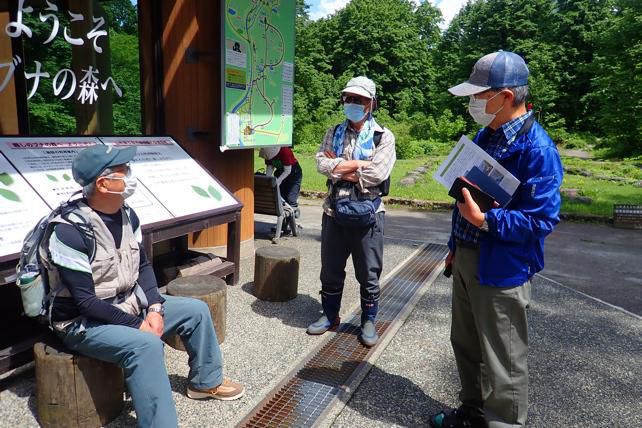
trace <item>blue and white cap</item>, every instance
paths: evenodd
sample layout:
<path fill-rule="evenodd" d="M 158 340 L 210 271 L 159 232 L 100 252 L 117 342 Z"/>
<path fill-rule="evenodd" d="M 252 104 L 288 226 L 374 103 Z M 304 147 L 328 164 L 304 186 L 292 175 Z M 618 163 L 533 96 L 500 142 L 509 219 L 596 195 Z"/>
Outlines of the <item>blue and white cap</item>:
<path fill-rule="evenodd" d="M 528 84 L 529 71 L 524 59 L 520 56 L 512 52 L 503 51 L 499 51 L 487 55 L 478 60 L 474 66 L 471 75 L 467 81 L 448 89 L 450 93 L 456 96 L 469 96 L 477 94 L 492 88 L 499 88 L 523 86 Z"/>

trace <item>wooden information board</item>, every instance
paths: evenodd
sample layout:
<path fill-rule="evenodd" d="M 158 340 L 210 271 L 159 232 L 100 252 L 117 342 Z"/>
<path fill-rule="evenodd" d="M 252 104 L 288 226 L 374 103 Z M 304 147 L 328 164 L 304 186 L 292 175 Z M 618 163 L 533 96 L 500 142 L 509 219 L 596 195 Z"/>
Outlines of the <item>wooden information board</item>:
<path fill-rule="evenodd" d="M 132 172 L 138 181 L 137 191 L 127 201 L 141 220 L 144 247 L 148 257 L 152 261 L 154 243 L 184 236 L 216 225 L 227 224 L 227 255 L 211 274 L 224 278 L 231 284 L 238 283 L 240 252 L 240 215 L 242 204 L 215 178 L 170 137 L 1 137 L 0 142 L 0 310 L 0 319 L 4 325 L 16 326 L 0 342 L 0 374 L 26 363 L 33 359 L 32 347 L 35 342 L 44 339 L 47 330 L 32 319 L 23 317 L 18 288 L 9 286 L 15 279 L 15 267 L 24 237 L 39 220 L 81 188 L 73 179 L 71 169 L 73 159 L 80 150 L 95 144 L 110 144 L 118 147 L 137 146 L 137 154 L 131 163 Z M 180 257 L 178 249 L 172 257 Z"/>
<path fill-rule="evenodd" d="M 139 183 L 136 192 L 127 201 L 139 217 L 144 231 L 159 223 L 180 223 L 196 217 L 210 216 L 225 211 L 240 209 L 241 204 L 232 194 L 193 159 L 170 137 L 6 137 L 0 139 L 0 237 L 0 261 L 17 258 L 23 238 L 39 219 L 68 198 L 81 187 L 72 178 L 71 166 L 74 157 L 82 149 L 95 144 L 108 144 L 118 147 L 137 146 L 137 154 L 131 164 L 132 170 Z"/>

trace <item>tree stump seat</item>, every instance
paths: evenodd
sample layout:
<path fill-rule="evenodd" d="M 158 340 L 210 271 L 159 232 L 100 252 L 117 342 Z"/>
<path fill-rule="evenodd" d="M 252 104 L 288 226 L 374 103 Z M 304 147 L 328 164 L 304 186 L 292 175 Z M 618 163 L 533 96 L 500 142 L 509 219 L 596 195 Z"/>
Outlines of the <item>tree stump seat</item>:
<path fill-rule="evenodd" d="M 38 421 L 42 427 L 63 428 L 95 428 L 104 426 L 121 414 L 123 408 L 124 382 L 123 370 L 114 364 L 93 359 L 70 351 L 61 343 L 57 344 L 37 342 L 34 346 L 37 392 L 37 409 Z"/>
<path fill-rule="evenodd" d="M 296 298 L 298 290 L 298 284 L 300 257 L 299 251 L 293 248 L 272 245 L 262 247 L 256 250 L 255 256 L 254 289 L 254 295 L 261 300 L 280 302 L 287 301 Z"/>
<path fill-rule="evenodd" d="M 206 303 L 209 308 L 216 332 L 217 338 L 219 343 L 223 343 L 225 339 L 226 329 L 226 301 L 227 283 L 222 279 L 214 276 L 206 275 L 195 275 L 173 279 L 167 286 L 167 294 L 173 296 L 190 297 L 198 299 Z M 177 334 L 166 339 L 165 342 L 173 348 L 178 350 L 185 351 L 185 347 L 182 341 Z"/>

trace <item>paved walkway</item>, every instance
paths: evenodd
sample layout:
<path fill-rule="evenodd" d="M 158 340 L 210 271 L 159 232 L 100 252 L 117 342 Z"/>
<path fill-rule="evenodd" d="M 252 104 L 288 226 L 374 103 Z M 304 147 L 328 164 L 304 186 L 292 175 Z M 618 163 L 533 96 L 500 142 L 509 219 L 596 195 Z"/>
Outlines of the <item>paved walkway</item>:
<path fill-rule="evenodd" d="M 547 248 L 547 269 L 535 278 L 532 307 L 529 315 L 531 350 L 529 360 L 531 381 L 529 427 L 558 427 L 642 426 L 642 308 L 640 303 L 642 270 L 638 255 L 642 254 L 642 232 L 617 230 L 605 225 L 561 224 L 549 240 Z M 319 246 L 321 209 L 315 200 L 302 206 L 301 237 L 283 239 L 280 244 L 296 248 L 302 253 L 298 297 L 290 302 L 274 303 L 258 301 L 251 295 L 254 258 L 242 260 L 240 285 L 228 288 L 228 330 L 223 348 L 226 375 L 244 382 L 247 387 L 247 396 L 236 402 L 196 402 L 185 398 L 186 354 L 168 348 L 166 352 L 168 370 L 182 427 L 234 426 L 280 382 L 323 339 L 304 334 L 305 326 L 319 315 Z M 442 407 L 457 405 L 458 378 L 449 342 L 450 304 L 450 282 L 441 275 L 427 290 L 405 323 L 372 365 L 370 372 L 355 392 L 339 405 L 336 418 L 324 420 L 322 424 L 340 427 L 426 426 L 429 415 Z M 387 215 L 384 275 L 403 262 L 425 241 L 444 243 L 448 235 L 450 214 L 400 210 L 392 210 Z M 0 392 L 0 426 L 36 427 L 33 373 L 25 373 Z M 343 311 L 346 315 L 358 306 L 358 287 L 349 263 Z M 271 245 L 265 234 L 270 230 L 269 217 L 257 217 L 257 246 Z M 110 427 L 136 426 L 131 403 L 126 401 L 126 410 Z"/>

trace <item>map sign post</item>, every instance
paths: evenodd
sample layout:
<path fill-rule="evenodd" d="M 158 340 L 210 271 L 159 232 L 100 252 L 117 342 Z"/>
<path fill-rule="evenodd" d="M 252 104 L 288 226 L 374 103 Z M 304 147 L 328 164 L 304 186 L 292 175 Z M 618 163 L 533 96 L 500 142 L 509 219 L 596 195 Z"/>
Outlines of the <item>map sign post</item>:
<path fill-rule="evenodd" d="M 224 56 L 222 75 L 223 79 L 223 110 L 224 114 L 221 150 L 274 146 L 290 146 L 292 142 L 293 120 L 294 50 L 295 2 L 288 0 L 227 0 L 222 2 L 223 35 L 222 39 Z"/>

